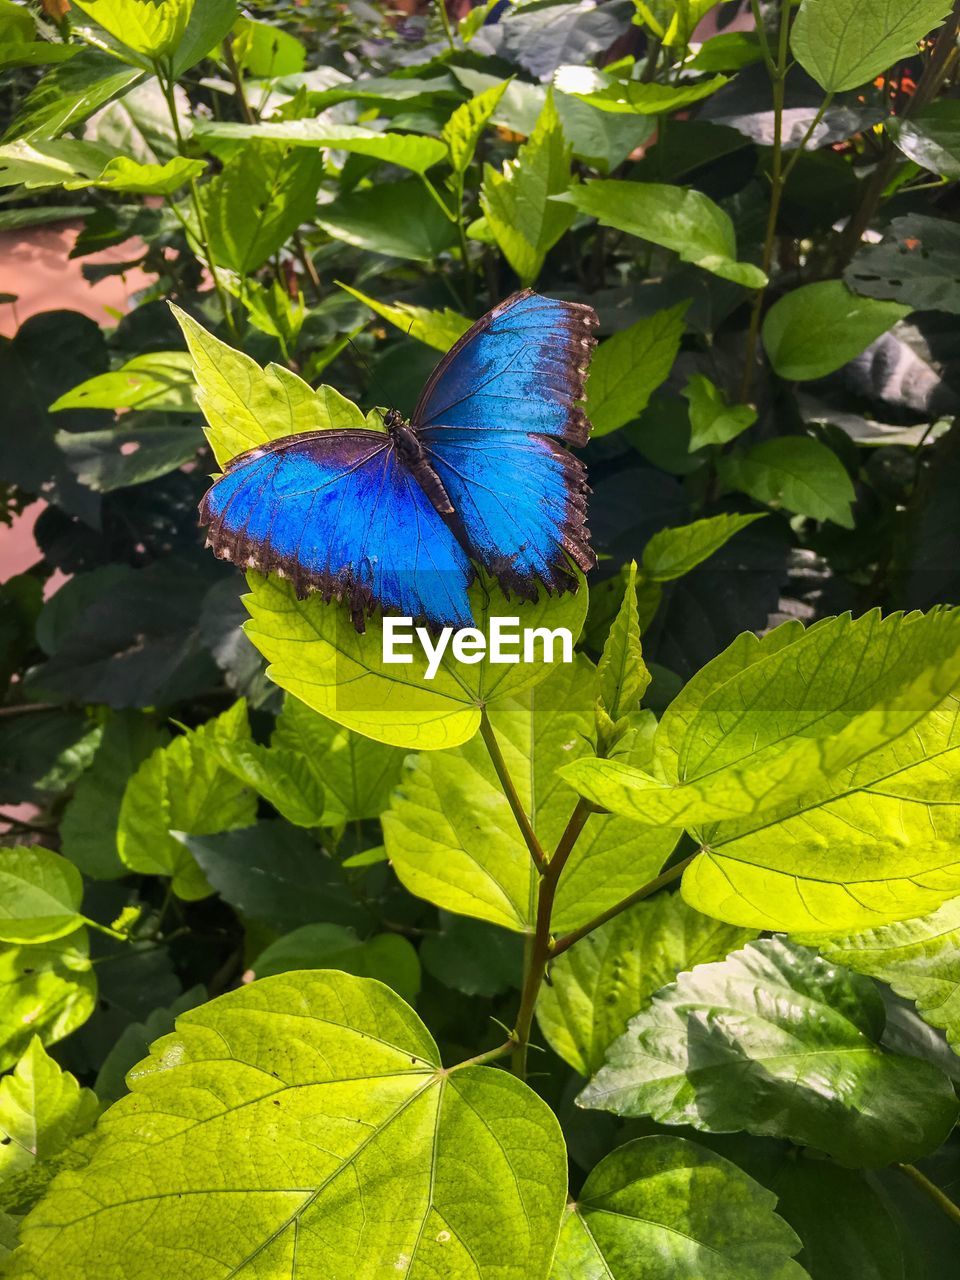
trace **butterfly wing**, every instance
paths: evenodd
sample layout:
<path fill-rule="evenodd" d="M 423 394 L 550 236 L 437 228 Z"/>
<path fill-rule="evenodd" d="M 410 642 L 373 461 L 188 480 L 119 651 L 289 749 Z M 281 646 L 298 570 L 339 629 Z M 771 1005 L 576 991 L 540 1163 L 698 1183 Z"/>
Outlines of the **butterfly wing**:
<path fill-rule="evenodd" d="M 470 553 L 497 577 L 503 587 L 522 596 L 535 596 L 538 579 L 550 589 L 570 588 L 575 581 L 569 561 L 586 570 L 595 564 L 585 523 L 587 486 L 584 467 L 558 441 L 584 445 L 591 429 L 581 407 L 596 322 L 595 312 L 587 306 L 553 300 L 526 290 L 510 298 L 477 322 L 442 360 L 426 386 L 414 414 L 413 425 L 454 506 Z"/>
<path fill-rule="evenodd" d="M 473 624 L 466 589 L 473 571 L 465 552 L 398 456 L 388 435 L 359 429 L 299 433 L 250 450 L 231 460 L 223 476 L 214 483 L 201 502 L 200 517 L 216 555 L 242 566 L 291 578 L 299 597 L 316 590 L 328 601 L 334 598 L 348 602 L 357 630 L 363 631 L 363 618 L 378 607 L 428 622 L 433 626 Z"/>

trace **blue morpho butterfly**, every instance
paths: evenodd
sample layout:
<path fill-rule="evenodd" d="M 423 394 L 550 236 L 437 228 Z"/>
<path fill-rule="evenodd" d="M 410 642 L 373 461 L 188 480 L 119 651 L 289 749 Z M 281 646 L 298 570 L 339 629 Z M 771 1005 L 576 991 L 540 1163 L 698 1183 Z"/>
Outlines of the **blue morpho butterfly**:
<path fill-rule="evenodd" d="M 585 523 L 587 486 L 584 465 L 558 442 L 585 445 L 591 428 L 580 406 L 598 319 L 590 306 L 548 299 L 528 290 L 513 295 L 472 325 L 440 362 L 424 388 L 409 425 L 395 409 L 384 415 L 385 432 L 353 428 L 303 432 L 255 447 L 234 458 L 203 499 L 199 512 L 216 556 L 291 580 L 300 599 L 311 591 L 348 603 L 357 632 L 375 609 L 398 612 L 433 627 L 474 625 L 467 593 L 476 561 L 509 593 L 536 600 L 540 582 L 550 590 L 577 589 L 573 564 L 586 571 L 595 564 Z"/>

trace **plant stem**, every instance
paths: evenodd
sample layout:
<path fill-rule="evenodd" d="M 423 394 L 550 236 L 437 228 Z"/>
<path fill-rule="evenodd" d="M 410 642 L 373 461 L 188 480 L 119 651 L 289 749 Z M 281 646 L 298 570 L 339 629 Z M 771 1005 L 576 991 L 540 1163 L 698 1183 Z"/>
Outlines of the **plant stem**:
<path fill-rule="evenodd" d="M 918 1169 L 914 1165 L 906 1163 L 899 1163 L 895 1166 L 903 1173 L 925 1194 L 957 1225 L 960 1226 L 960 1207 Z"/>
<path fill-rule="evenodd" d="M 774 132 L 772 158 L 770 203 L 762 255 L 762 269 L 768 277 L 773 258 L 777 223 L 784 184 L 782 130 L 790 23 L 790 0 L 781 0 L 779 37 L 776 63 L 770 61 L 769 46 L 764 38 L 765 57 L 772 78 L 774 113 Z M 748 401 L 753 379 L 765 287 L 755 291 L 744 355 L 744 366 L 739 399 L 743 402 Z M 757 0 L 753 0 L 753 8 L 758 31 L 762 31 L 762 17 Z"/>
<path fill-rule="evenodd" d="M 503 791 L 516 820 L 535 866 L 541 875 L 545 873 L 549 860 L 538 840 L 521 802 L 515 786 L 509 772 L 486 709 L 481 708 L 481 733 Z"/>
<path fill-rule="evenodd" d="M 514 1042 L 512 1038 L 495 1048 L 474 1056 L 456 1064 L 449 1070 L 456 1071 L 469 1066 L 484 1065 L 507 1055 L 514 1049 Z"/>
<path fill-rule="evenodd" d="M 256 116 L 247 99 L 242 77 L 235 56 L 233 48 L 233 36 L 228 34 L 222 43 L 222 48 L 225 62 L 235 89 L 237 99 L 244 121 L 248 124 L 256 124 Z"/>
<path fill-rule="evenodd" d="M 536 925 L 532 943 L 526 958 L 524 980 L 520 1004 L 511 1039 L 513 1046 L 511 1064 L 512 1073 L 525 1080 L 528 1048 L 534 1014 L 538 997 L 552 953 L 551 942 L 551 917 L 559 881 L 567 861 L 593 809 L 589 802 L 581 798 L 575 808 L 540 881 L 536 913 Z"/>
<path fill-rule="evenodd" d="M 447 0 L 438 0 L 438 5 L 445 34 L 450 47 L 451 52 L 456 52 L 456 45 L 447 9 Z"/>
<path fill-rule="evenodd" d="M 212 279 L 228 328 L 235 339 L 239 336 L 232 310 L 225 290 L 214 263 L 206 220 L 195 177 L 190 177 L 189 184 L 191 202 L 196 220 L 199 244 Z M 185 155 L 185 146 L 177 111 L 175 93 L 175 81 L 163 73 L 159 65 L 155 63 L 154 68 L 164 96 L 177 144 L 178 154 Z"/>
<path fill-rule="evenodd" d="M 314 262 L 307 249 L 299 230 L 294 233 L 293 239 L 298 254 L 310 282 L 315 301 L 319 303 L 322 299 L 322 284 Z"/>
<path fill-rule="evenodd" d="M 556 940 L 550 950 L 550 959 L 554 958 L 562 954 L 578 941 L 611 919 L 620 914 L 636 903 L 646 898 L 680 877 L 685 869 L 701 851 L 697 851 L 668 869 L 633 893 L 582 926 Z"/>
<path fill-rule="evenodd" d="M 120 941 L 129 943 L 131 939 L 129 935 L 113 929 L 82 915 L 80 918 L 86 926 L 104 935 Z"/>

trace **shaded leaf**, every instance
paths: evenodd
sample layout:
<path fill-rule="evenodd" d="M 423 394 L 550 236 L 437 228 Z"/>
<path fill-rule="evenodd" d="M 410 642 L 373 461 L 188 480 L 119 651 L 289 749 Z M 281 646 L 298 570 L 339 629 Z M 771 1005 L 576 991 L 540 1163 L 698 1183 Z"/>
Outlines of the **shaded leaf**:
<path fill-rule="evenodd" d="M 960 253 L 960 229 L 944 219 L 912 215 L 892 219 L 888 237 L 880 244 L 862 246 L 845 272 L 846 282 L 860 295 L 891 300 L 886 306 L 902 305 L 905 310 L 938 310 L 960 315 L 960 283 L 956 264 Z"/>
<path fill-rule="evenodd" d="M 182 352 L 150 352 L 135 356 L 115 370 L 87 379 L 59 397 L 50 406 L 51 412 L 68 409 L 109 409 L 127 408 L 188 412 L 195 409 L 191 375 L 192 365 L 189 354 Z"/>
<path fill-rule="evenodd" d="M 515 934 L 469 917 L 442 914 L 443 927 L 441 932 L 424 937 L 419 953 L 424 969 L 441 983 L 467 996 L 493 997 L 519 985 L 522 972 L 522 944 Z"/>
<path fill-rule="evenodd" d="M 606 638 L 598 668 L 598 694 L 601 705 L 614 724 L 626 716 L 639 710 L 639 702 L 650 682 L 650 674 L 643 660 L 637 602 L 637 579 L 636 564 L 632 561 L 625 580 L 623 601 Z"/>
<path fill-rule="evenodd" d="M 451 164 L 455 172 L 463 174 L 471 163 L 478 143 L 495 113 L 510 81 L 505 81 L 490 87 L 457 108 L 444 125 L 441 136 L 447 147 Z"/>
<path fill-rule="evenodd" d="M 792 1258 L 801 1243 L 791 1228 L 773 1212 L 777 1198 L 728 1160 L 686 1139 L 660 1135 L 635 1139 L 607 1155 L 589 1175 L 575 1205 L 569 1206 L 551 1273 L 551 1280 L 640 1280 L 719 1280 L 804 1280 L 808 1273 Z"/>
<path fill-rule="evenodd" d="M 839 280 L 828 280 L 802 286 L 784 295 L 767 312 L 762 328 L 763 346 L 775 370 L 781 377 L 793 380 L 815 379 L 837 370 L 861 353 L 868 345 L 910 312 L 911 307 L 891 302 L 879 302 L 856 296 Z"/>
<path fill-rule="evenodd" d="M 950 179 L 960 178 L 960 102 L 947 98 L 932 101 L 910 115 L 902 117 L 891 117 L 887 123 L 887 131 L 903 153 L 921 167 Z"/>
<path fill-rule="evenodd" d="M 397 934 L 382 933 L 361 941 L 351 929 L 333 924 L 309 924 L 283 936 L 266 948 L 251 965 L 253 976 L 260 978 L 297 970 L 330 969 L 379 980 L 411 1004 L 420 989 L 420 963 L 415 949 L 407 939 Z"/>
<path fill-rule="evenodd" d="M 876 1045 L 884 1020 L 882 1001 L 871 983 L 781 939 L 767 939 L 681 976 L 655 998 L 649 1010 L 633 1018 L 626 1033 L 610 1048 L 606 1064 L 579 1097 L 582 1105 L 629 1115 L 649 1115 L 663 1124 L 688 1124 L 711 1133 L 741 1130 L 819 1148 L 849 1167 L 871 1167 L 912 1159 L 935 1149 L 956 1122 L 958 1106 L 952 1085 L 943 1073 L 923 1061 L 886 1054 Z"/>
<path fill-rule="evenodd" d="M 262 821 L 251 826 L 206 836 L 187 837 L 186 843 L 206 877 L 223 898 L 243 916 L 283 933 L 322 920 L 367 931 L 373 921 L 351 892 L 338 864 L 304 831 L 280 821 Z"/>
<path fill-rule="evenodd" d="M 89 116 L 139 81 L 144 73 L 138 68 L 124 65 L 112 57 L 94 50 L 84 50 L 68 61 L 60 63 L 47 73 L 25 98 L 4 136 L 3 141 L 24 138 L 50 139 L 78 126 Z"/>
<path fill-rule="evenodd" d="M 839 458 L 827 445 L 809 436 L 784 436 L 758 442 L 742 455 L 729 455 L 719 459 L 718 470 L 723 482 L 763 503 L 823 521 L 831 520 L 845 528 L 853 528 L 854 523 L 851 507 L 856 495 L 848 473 Z"/>

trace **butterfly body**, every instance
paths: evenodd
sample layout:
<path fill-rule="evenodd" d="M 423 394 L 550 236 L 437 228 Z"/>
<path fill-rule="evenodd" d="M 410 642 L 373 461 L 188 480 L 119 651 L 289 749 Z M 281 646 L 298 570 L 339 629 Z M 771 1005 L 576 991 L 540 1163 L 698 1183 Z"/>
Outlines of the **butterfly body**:
<path fill-rule="evenodd" d="M 559 442 L 586 443 L 590 427 L 580 406 L 596 320 L 590 307 L 553 301 L 526 290 L 502 303 L 470 328 L 440 363 L 426 385 L 410 422 L 394 409 L 385 414 L 383 432 L 358 428 L 308 432 L 271 441 L 233 458 L 202 501 L 200 514 L 215 554 L 240 565 L 289 577 L 300 597 L 311 591 L 348 603 L 357 631 L 374 609 L 395 611 L 435 626 L 473 624 L 467 592 L 478 562 L 506 591 L 536 599 L 539 583 L 549 590 L 576 589 L 574 566 L 586 570 L 595 563 L 586 528 L 586 477 L 581 463 Z"/>

